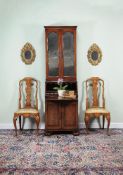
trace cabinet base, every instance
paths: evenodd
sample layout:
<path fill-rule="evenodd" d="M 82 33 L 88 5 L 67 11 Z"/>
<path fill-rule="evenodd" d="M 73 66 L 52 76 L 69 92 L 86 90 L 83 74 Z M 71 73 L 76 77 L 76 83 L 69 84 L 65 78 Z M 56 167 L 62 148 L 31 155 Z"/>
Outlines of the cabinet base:
<path fill-rule="evenodd" d="M 53 134 L 73 134 L 75 136 L 79 136 L 80 133 L 79 130 L 74 130 L 66 131 L 54 130 L 55 131 L 51 130 L 45 130 L 45 136 L 51 136 Z"/>

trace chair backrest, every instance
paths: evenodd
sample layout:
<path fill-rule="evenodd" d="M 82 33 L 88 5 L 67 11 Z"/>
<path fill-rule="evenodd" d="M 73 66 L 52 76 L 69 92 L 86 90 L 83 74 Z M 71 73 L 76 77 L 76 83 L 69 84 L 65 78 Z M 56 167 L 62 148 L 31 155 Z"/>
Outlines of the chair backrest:
<path fill-rule="evenodd" d="M 38 89 L 38 81 L 35 79 L 31 77 L 27 77 L 23 78 L 23 79 L 19 81 L 19 109 L 24 108 L 33 108 L 38 109 L 38 101 L 37 97 Z"/>
<path fill-rule="evenodd" d="M 97 77 L 92 77 L 86 80 L 86 109 L 93 107 L 105 107 L 104 91 L 104 82 L 101 78 Z"/>

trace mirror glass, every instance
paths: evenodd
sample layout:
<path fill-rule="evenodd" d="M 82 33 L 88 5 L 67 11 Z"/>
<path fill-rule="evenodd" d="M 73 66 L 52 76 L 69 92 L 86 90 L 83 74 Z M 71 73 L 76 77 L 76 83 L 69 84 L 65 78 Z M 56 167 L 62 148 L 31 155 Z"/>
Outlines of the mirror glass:
<path fill-rule="evenodd" d="M 31 59 L 31 54 L 30 50 L 26 50 L 28 51 L 25 51 L 25 59 Z"/>
<path fill-rule="evenodd" d="M 63 37 L 63 51 L 64 67 L 64 76 L 73 76 L 74 74 L 74 40 L 73 33 L 71 32 L 64 32 Z"/>
<path fill-rule="evenodd" d="M 48 38 L 48 64 L 49 68 L 48 75 L 51 76 L 58 76 L 59 72 L 58 67 L 58 34 L 54 32 L 50 32 L 52 33 L 49 33 Z"/>
<path fill-rule="evenodd" d="M 97 51 L 93 51 L 91 57 L 92 55 L 92 58 L 95 62 L 98 58 L 98 52 Z"/>

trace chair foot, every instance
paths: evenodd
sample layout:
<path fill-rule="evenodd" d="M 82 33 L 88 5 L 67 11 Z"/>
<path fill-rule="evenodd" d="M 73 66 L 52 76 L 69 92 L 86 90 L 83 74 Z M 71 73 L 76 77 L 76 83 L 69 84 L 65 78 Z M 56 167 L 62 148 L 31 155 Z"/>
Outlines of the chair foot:
<path fill-rule="evenodd" d="M 17 132 L 13 135 L 16 137 L 17 137 Z"/>
<path fill-rule="evenodd" d="M 37 129 L 37 136 L 39 136 L 39 129 Z"/>
<path fill-rule="evenodd" d="M 86 135 L 89 135 L 90 133 L 87 129 L 86 131 Z"/>
<path fill-rule="evenodd" d="M 107 133 L 107 135 L 110 136 L 110 133 L 108 128 Z"/>

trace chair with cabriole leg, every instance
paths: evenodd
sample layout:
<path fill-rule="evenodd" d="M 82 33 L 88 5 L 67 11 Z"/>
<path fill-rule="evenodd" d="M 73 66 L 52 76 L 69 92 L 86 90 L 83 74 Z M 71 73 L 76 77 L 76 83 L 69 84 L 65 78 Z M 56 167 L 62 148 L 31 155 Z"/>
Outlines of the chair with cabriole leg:
<path fill-rule="evenodd" d="M 100 116 L 103 116 L 103 127 L 102 127 L 104 130 L 105 117 L 107 120 L 107 134 L 109 135 L 110 118 L 110 113 L 105 107 L 104 89 L 104 81 L 98 77 L 92 77 L 86 80 L 86 106 L 85 117 L 85 121 L 87 133 L 88 133 L 88 131 L 90 123 L 90 119 L 91 117 L 95 117 L 99 119 Z"/>
<path fill-rule="evenodd" d="M 29 118 L 30 117 L 34 118 L 37 126 L 37 135 L 38 133 L 39 126 L 40 120 L 40 115 L 38 109 L 38 100 L 37 96 L 38 92 L 38 81 L 35 79 L 31 77 L 27 77 L 23 78 L 23 79 L 19 81 L 19 108 L 14 114 L 14 116 L 13 121 L 16 133 L 17 136 L 17 129 L 16 122 L 17 118 L 19 118 L 19 122 L 20 130 L 24 129 L 23 128 L 22 126 L 21 128 L 21 117 L 25 118 Z"/>

